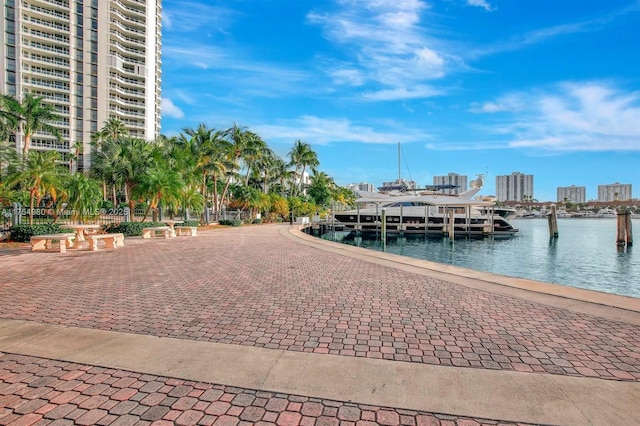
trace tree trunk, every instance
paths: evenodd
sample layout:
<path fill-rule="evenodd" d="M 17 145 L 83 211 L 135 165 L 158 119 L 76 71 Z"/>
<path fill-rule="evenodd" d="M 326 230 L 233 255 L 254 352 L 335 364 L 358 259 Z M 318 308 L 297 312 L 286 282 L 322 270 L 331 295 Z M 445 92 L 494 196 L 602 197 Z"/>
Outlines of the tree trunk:
<path fill-rule="evenodd" d="M 23 157 L 23 158 L 25 161 L 28 157 L 28 155 L 30 147 L 31 139 L 31 135 L 25 133 L 24 138 Z"/>
<path fill-rule="evenodd" d="M 230 183 L 230 179 L 228 179 L 226 183 L 222 194 L 220 198 L 220 210 L 222 209 L 222 205 L 226 196 Z"/>
<path fill-rule="evenodd" d="M 217 182 L 217 177 L 214 173 L 213 178 L 213 199 L 214 217 L 215 221 L 219 221 L 219 210 L 218 203 Z"/>

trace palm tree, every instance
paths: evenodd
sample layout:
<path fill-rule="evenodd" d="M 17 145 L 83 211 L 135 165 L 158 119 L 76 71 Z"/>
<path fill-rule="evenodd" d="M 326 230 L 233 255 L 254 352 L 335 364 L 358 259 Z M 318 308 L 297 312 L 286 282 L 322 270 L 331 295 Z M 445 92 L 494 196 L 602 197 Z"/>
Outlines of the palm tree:
<path fill-rule="evenodd" d="M 212 176 L 213 182 L 213 207 L 217 213 L 217 182 L 220 177 L 225 175 L 227 166 L 225 159 L 226 154 L 230 148 L 230 144 L 226 138 L 225 140 L 226 132 L 207 128 L 205 124 L 200 124 L 197 129 L 188 128 L 183 130 L 190 138 L 193 153 L 196 157 L 196 164 L 201 176 L 201 194 L 207 200 L 208 178 Z M 186 138 L 182 137 L 185 141 L 186 146 Z"/>
<path fill-rule="evenodd" d="M 54 135 L 58 140 L 62 140 L 60 131 L 49 123 L 59 120 L 59 116 L 55 112 L 55 106 L 43 103 L 43 98 L 26 93 L 21 103 L 14 95 L 2 95 L 4 110 L 3 116 L 10 116 L 22 131 L 24 139 L 23 150 L 23 161 L 27 160 L 33 134 L 42 131 L 48 132 Z"/>
<path fill-rule="evenodd" d="M 102 181 L 103 193 L 103 200 L 107 201 L 107 185 L 111 185 L 113 196 L 113 204 L 117 204 L 115 192 L 116 192 L 113 180 L 113 171 L 108 160 L 110 154 L 109 150 L 116 145 L 118 140 L 128 135 L 128 131 L 122 122 L 116 118 L 111 118 L 106 121 L 101 129 L 92 135 L 91 143 L 94 148 L 91 153 L 92 170 L 91 171 L 93 175 Z"/>
<path fill-rule="evenodd" d="M 276 179 L 279 183 L 280 189 L 280 194 L 283 198 L 285 195 L 285 189 L 288 183 L 289 188 L 293 188 L 294 180 L 296 174 L 294 170 L 290 170 L 288 165 L 285 161 L 280 158 L 275 158 L 272 166 L 272 170 L 274 175 Z"/>
<path fill-rule="evenodd" d="M 5 97 L 0 97 L 0 142 L 4 142 L 9 140 L 10 136 L 18 129 L 18 121 L 14 115 L 10 113 Z"/>
<path fill-rule="evenodd" d="M 304 174 L 307 166 L 314 172 L 319 164 L 319 161 L 316 153 L 312 150 L 310 145 L 298 139 L 296 140 L 292 149 L 288 154 L 291 160 L 289 164 L 295 166 L 296 177 L 299 181 L 299 193 L 303 193 L 304 181 Z"/>
<path fill-rule="evenodd" d="M 124 191 L 125 202 L 129 205 L 130 213 L 130 221 L 133 221 L 135 202 L 134 198 L 131 196 L 135 186 L 140 182 L 142 176 L 146 174 L 152 163 L 153 146 L 142 139 L 129 137 L 125 137 L 111 143 L 108 152 L 108 159 L 109 167 L 113 173 L 113 180 L 115 184 L 121 185 Z"/>
<path fill-rule="evenodd" d="M 227 148 L 226 175 L 226 180 L 220 199 L 220 206 L 222 206 L 232 181 L 238 177 L 238 172 L 241 167 L 240 161 L 242 156 L 247 152 L 247 146 L 249 137 L 250 137 L 246 130 L 234 123 L 233 127 L 229 128 L 223 133 L 228 142 Z"/>
<path fill-rule="evenodd" d="M 22 185 L 29 193 L 30 200 L 29 223 L 33 226 L 33 214 L 36 203 L 38 205 L 43 197 L 48 196 L 55 202 L 61 187 L 60 182 L 61 173 L 59 164 L 60 156 L 57 151 L 37 151 L 28 157 L 22 172 L 18 174 L 13 183 Z"/>
<path fill-rule="evenodd" d="M 5 140 L 0 140 L 0 182 L 6 180 L 11 173 L 13 171 L 17 170 L 20 160 L 14 146 L 9 142 Z"/>
<path fill-rule="evenodd" d="M 64 186 L 66 190 L 66 197 L 67 197 L 65 210 L 69 210 L 73 219 L 81 223 L 85 223 L 86 221 L 93 220 L 99 216 L 99 211 L 102 197 L 99 182 L 86 176 L 82 173 L 77 173 L 69 176 L 65 179 Z"/>
<path fill-rule="evenodd" d="M 148 214 L 151 209 L 156 209 L 161 199 L 165 204 L 175 206 L 179 205 L 181 190 L 185 187 L 179 173 L 176 170 L 168 168 L 166 163 L 158 162 L 150 167 L 134 188 L 132 195 L 138 198 L 148 200 L 148 206 L 142 221 L 146 220 Z"/>
<path fill-rule="evenodd" d="M 117 118 L 112 117 L 107 120 L 99 131 L 93 134 L 92 139 L 92 143 L 96 148 L 96 149 L 100 150 L 105 142 L 112 141 L 116 140 L 120 138 L 128 135 L 128 131 L 125 126 L 123 122 Z"/>

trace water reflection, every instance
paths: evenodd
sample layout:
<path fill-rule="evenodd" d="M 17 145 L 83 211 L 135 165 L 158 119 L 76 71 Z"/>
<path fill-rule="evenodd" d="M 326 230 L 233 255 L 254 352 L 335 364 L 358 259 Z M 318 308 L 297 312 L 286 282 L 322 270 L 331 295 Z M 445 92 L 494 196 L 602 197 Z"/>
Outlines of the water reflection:
<path fill-rule="evenodd" d="M 325 235 L 323 238 L 336 240 L 344 243 L 375 250 L 506 275 L 526 278 L 631 296 L 640 297 L 640 258 L 629 248 L 619 249 L 615 243 L 615 221 L 582 219 L 564 219 L 559 222 L 559 237 L 550 239 L 546 220 L 518 220 L 516 226 L 522 230 L 515 237 L 506 239 L 458 239 L 454 241 L 444 238 L 427 237 L 423 234 L 400 236 L 387 235 L 386 245 L 378 238 L 338 232 Z"/>

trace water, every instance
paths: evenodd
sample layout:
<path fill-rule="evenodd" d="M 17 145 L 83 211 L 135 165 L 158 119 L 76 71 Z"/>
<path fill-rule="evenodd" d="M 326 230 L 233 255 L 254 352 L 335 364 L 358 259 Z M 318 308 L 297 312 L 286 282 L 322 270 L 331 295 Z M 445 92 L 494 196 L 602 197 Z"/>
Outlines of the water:
<path fill-rule="evenodd" d="M 397 237 L 387 236 L 386 252 L 421 259 L 505 275 L 524 278 L 629 296 L 640 297 L 640 251 L 634 254 L 633 247 L 619 248 L 615 245 L 616 233 L 616 219 L 562 219 L 558 220 L 559 238 L 550 240 L 547 221 L 542 219 L 512 220 L 513 225 L 521 230 L 515 237 L 504 239 L 456 239 L 453 243 L 447 239 L 426 238 L 422 236 Z M 380 239 L 372 238 L 350 237 L 345 233 L 336 233 L 336 241 L 375 250 L 382 250 Z M 633 220 L 634 229 L 640 226 L 640 220 Z M 326 234 L 323 238 L 332 239 L 332 234 Z"/>

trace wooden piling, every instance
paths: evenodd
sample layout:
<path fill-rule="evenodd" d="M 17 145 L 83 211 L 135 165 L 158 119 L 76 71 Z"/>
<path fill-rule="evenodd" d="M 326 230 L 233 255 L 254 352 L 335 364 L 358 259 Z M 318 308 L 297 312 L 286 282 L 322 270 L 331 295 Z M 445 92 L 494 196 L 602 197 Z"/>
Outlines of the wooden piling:
<path fill-rule="evenodd" d="M 455 231 L 454 233 L 455 225 L 455 211 L 456 210 L 452 209 L 449 212 L 449 229 L 448 233 L 451 240 L 455 240 Z"/>
<path fill-rule="evenodd" d="M 619 246 L 625 246 L 623 245 L 631 246 L 633 242 L 632 233 L 631 214 L 629 210 L 623 211 L 617 211 L 617 231 L 616 244 Z"/>
<path fill-rule="evenodd" d="M 628 247 L 632 246 L 633 242 L 632 227 L 632 217 L 631 213 L 628 209 L 627 211 L 626 220 L 626 239 L 627 245 Z"/>
<path fill-rule="evenodd" d="M 386 209 L 382 207 L 381 214 L 381 237 L 383 249 L 383 252 L 386 248 Z"/>
<path fill-rule="evenodd" d="M 559 235 L 558 230 L 557 220 L 556 207 L 555 205 L 551 205 L 549 214 L 548 215 L 548 224 L 550 236 L 550 238 L 558 238 Z"/>

